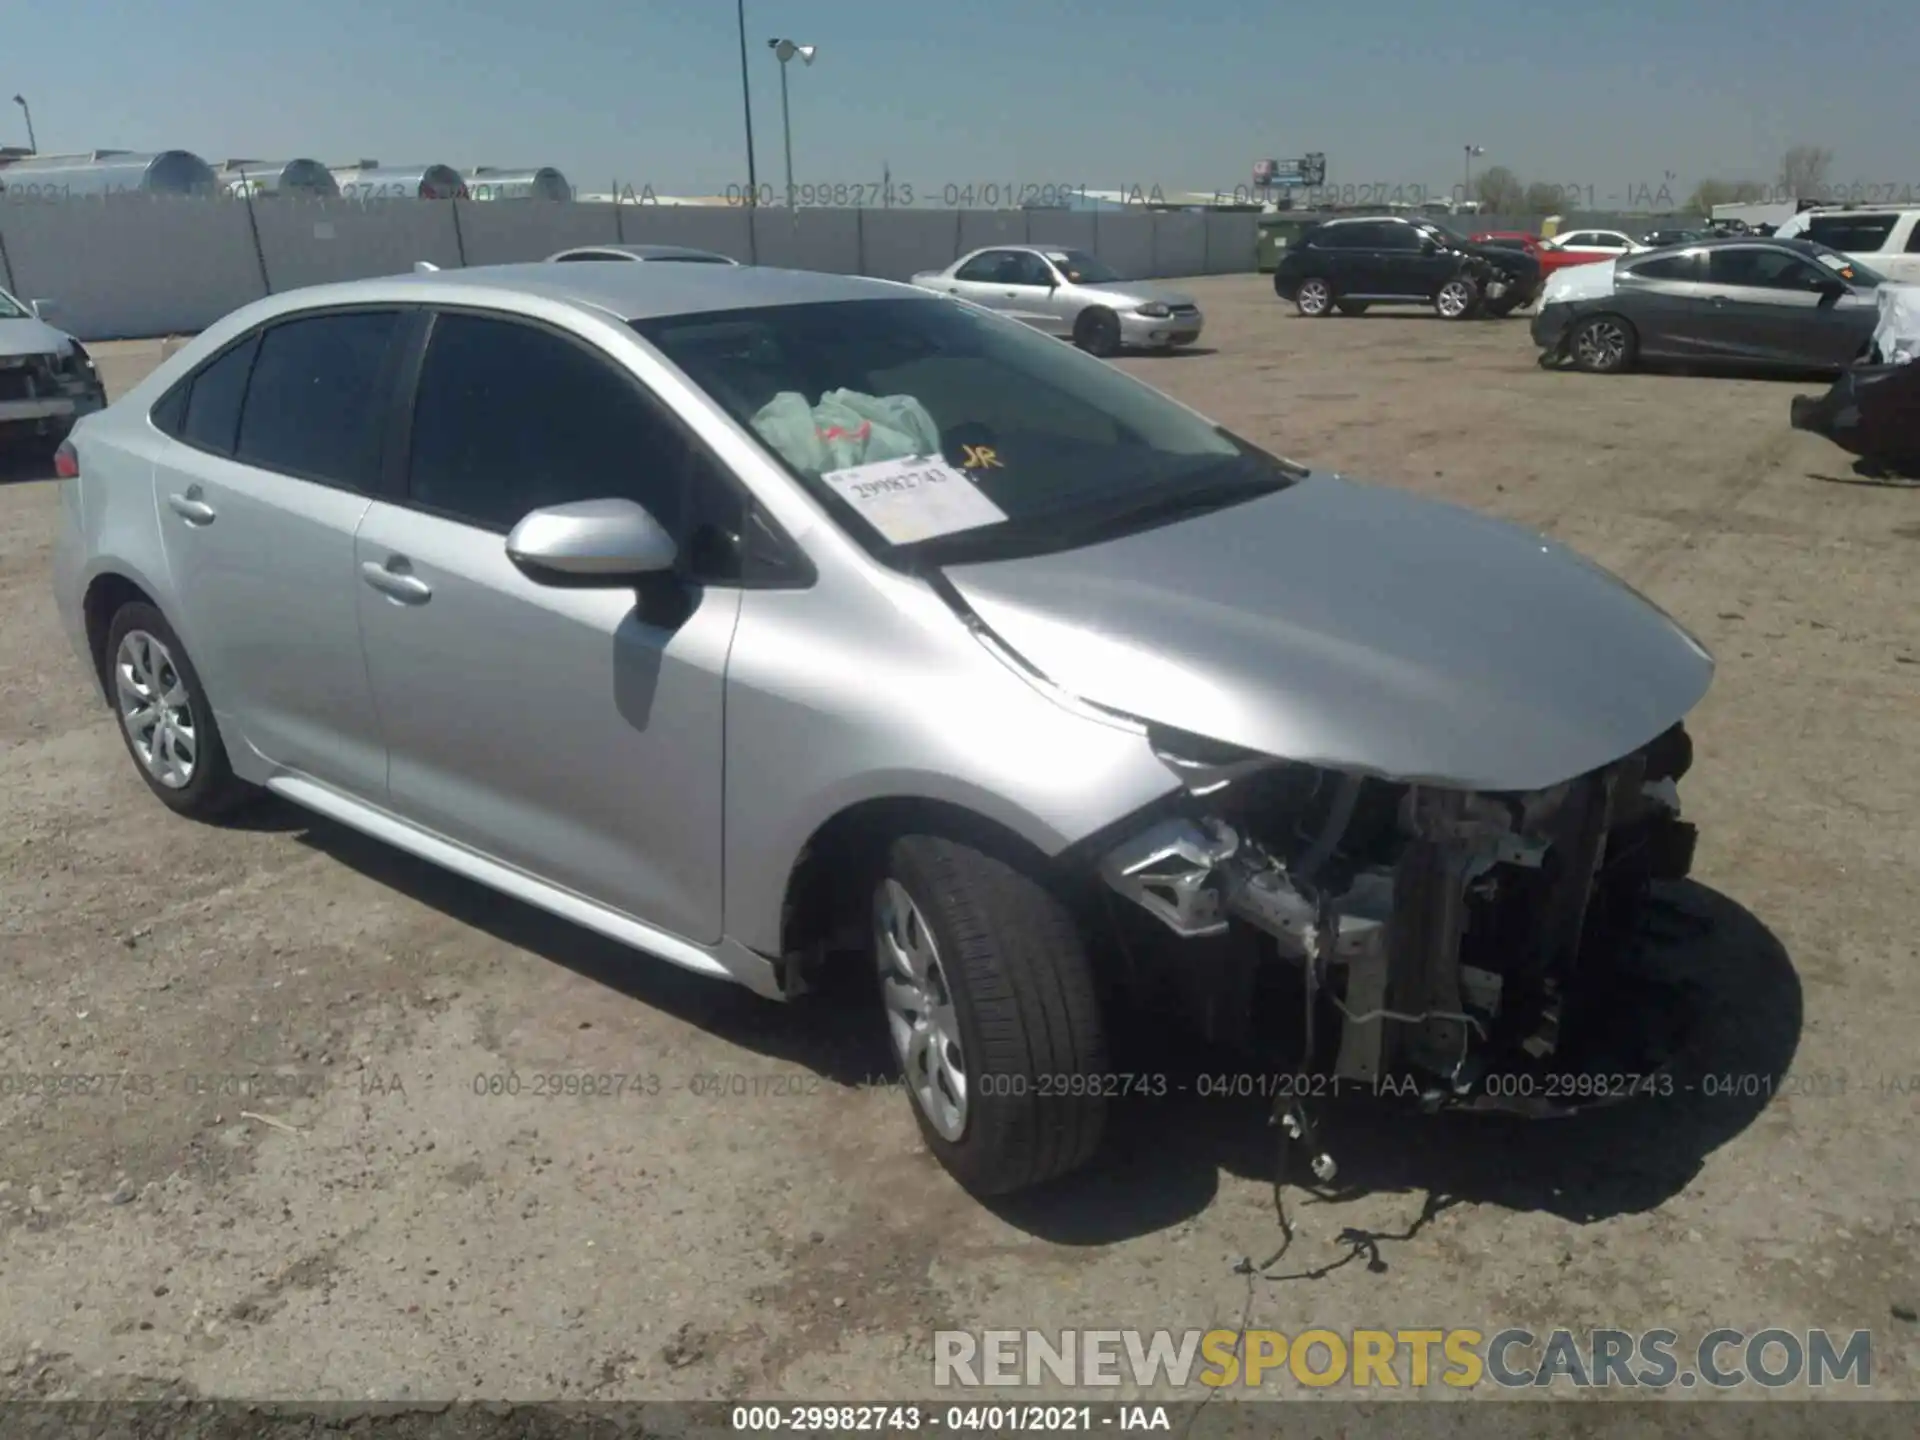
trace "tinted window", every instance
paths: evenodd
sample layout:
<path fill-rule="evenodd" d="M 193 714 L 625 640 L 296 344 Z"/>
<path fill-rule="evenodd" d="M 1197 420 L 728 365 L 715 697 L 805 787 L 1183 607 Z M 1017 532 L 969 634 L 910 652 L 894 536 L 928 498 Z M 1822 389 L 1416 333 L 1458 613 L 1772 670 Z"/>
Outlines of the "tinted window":
<path fill-rule="evenodd" d="M 1809 220 L 1802 234 L 1807 238 L 1841 251 L 1877 252 L 1885 245 L 1898 217 L 1893 214 L 1868 214 L 1850 213 L 1846 214 L 1815 217 Z"/>
<path fill-rule="evenodd" d="M 689 442 L 611 361 L 568 339 L 528 324 L 447 313 L 436 318 L 423 364 L 414 407 L 409 475 L 409 498 L 426 508 L 503 532 L 536 508 L 588 499 L 620 497 L 635 500 L 676 537 L 683 533 L 683 500 L 693 452 Z"/>
<path fill-rule="evenodd" d="M 1422 248 L 1426 238 L 1421 232 L 1411 225 L 1396 223 L 1386 223 L 1373 227 L 1379 239 L 1374 242 L 1384 249 L 1407 251 L 1416 251 Z"/>
<path fill-rule="evenodd" d="M 1314 248 L 1329 249 L 1356 248 L 1354 237 L 1361 227 L 1347 224 L 1325 226 L 1307 236 L 1304 243 Z"/>
<path fill-rule="evenodd" d="M 151 422 L 162 432 L 170 436 L 178 437 L 183 422 L 191 381 L 191 377 L 175 385 L 154 405 L 149 416 Z"/>
<path fill-rule="evenodd" d="M 1635 276 L 1652 280 L 1685 281 L 1703 279 L 1700 257 L 1696 252 L 1657 258 L 1635 265 L 1631 272 Z"/>
<path fill-rule="evenodd" d="M 972 282 L 992 282 L 998 279 L 1003 258 L 1006 252 L 990 251 L 975 257 L 954 274 L 956 279 Z"/>
<path fill-rule="evenodd" d="M 1813 265 L 1784 250 L 1747 248 L 1713 250 L 1708 256 L 1708 278 L 1715 284 L 1760 288 L 1801 290 L 1815 288 L 1822 280 Z"/>
<path fill-rule="evenodd" d="M 260 343 L 241 417 L 236 458 L 253 465 L 325 482 L 357 487 L 365 485 L 377 462 L 384 396 L 379 389 L 388 348 L 397 328 L 397 311 L 325 314 L 269 327 Z"/>
<path fill-rule="evenodd" d="M 254 335 L 199 370 L 192 380 L 178 439 L 224 456 L 233 454 L 248 379 L 260 338 Z"/>
<path fill-rule="evenodd" d="M 1920 220 L 1917 220 L 1910 229 L 1905 249 L 1909 253 L 1920 253 Z"/>
<path fill-rule="evenodd" d="M 559 257 L 557 263 L 566 263 L 590 261 L 600 261 L 629 260 L 634 257 L 611 254 L 593 252 L 565 254 Z"/>

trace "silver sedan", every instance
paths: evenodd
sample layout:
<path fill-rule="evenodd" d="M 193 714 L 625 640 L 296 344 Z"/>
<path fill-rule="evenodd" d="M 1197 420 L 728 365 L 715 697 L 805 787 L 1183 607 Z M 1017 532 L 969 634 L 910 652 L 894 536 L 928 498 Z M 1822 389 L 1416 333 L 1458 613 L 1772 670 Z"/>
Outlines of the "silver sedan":
<path fill-rule="evenodd" d="M 212 819 L 259 788 L 668 962 L 786 1000 L 850 958 L 862 961 L 929 1149 L 975 1192 L 1007 1192 L 1063 1174 L 1094 1156 L 1117 1080 L 1108 1062 L 1114 1006 L 1149 1002 L 1216 1037 L 1306 1034 L 1317 1074 L 1438 1107 L 1540 1095 L 1512 1067 L 1579 1053 L 1579 1027 L 1631 987 L 1612 966 L 1653 879 L 1684 876 L 1693 844 L 1673 786 L 1693 754 L 1681 722 L 1709 686 L 1712 659 L 1677 623 L 1597 567 L 1542 536 L 1383 485 L 1359 484 L 1272 456 L 1120 370 L 976 307 L 874 280 L 748 266 L 531 264 L 378 278 L 276 294 L 227 315 L 63 442 L 53 580 L 60 618 L 147 787 L 174 813 Z M 1256 1026 L 1256 992 L 1297 1007 Z"/>
<path fill-rule="evenodd" d="M 1197 341 L 1205 323 L 1196 301 L 1184 291 L 1156 282 L 1127 279 L 1088 252 L 1053 247 L 1020 245 L 990 247 L 971 252 L 944 269 L 913 275 L 912 283 L 921 288 L 954 295 L 1022 321 L 1046 333 L 1070 339 L 1088 352 L 1106 357 L 1125 347 L 1169 349 Z"/>

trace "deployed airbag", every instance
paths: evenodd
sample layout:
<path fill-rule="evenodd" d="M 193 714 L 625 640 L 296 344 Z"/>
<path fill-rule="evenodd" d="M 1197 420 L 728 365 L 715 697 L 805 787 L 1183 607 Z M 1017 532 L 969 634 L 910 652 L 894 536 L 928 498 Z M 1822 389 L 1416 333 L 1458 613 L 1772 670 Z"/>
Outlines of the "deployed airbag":
<path fill-rule="evenodd" d="M 908 395 L 876 396 L 846 389 L 824 392 L 818 405 L 809 405 L 804 394 L 782 391 L 756 413 L 751 423 L 756 433 L 800 472 L 813 475 L 881 461 L 939 455 L 941 448 L 939 428 L 920 401 Z"/>

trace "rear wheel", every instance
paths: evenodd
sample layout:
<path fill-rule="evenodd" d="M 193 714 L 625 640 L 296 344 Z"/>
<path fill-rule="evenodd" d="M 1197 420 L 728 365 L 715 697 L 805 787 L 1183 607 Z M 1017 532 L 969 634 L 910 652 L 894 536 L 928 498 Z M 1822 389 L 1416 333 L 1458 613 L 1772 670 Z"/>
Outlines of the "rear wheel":
<path fill-rule="evenodd" d="M 1472 317 L 1477 311 L 1481 302 L 1481 288 L 1466 275 L 1457 275 L 1444 282 L 1434 296 L 1434 308 L 1440 318 L 1448 320 L 1464 320 Z"/>
<path fill-rule="evenodd" d="M 1637 335 L 1630 323 L 1622 317 L 1608 314 L 1590 317 L 1580 322 L 1568 340 L 1568 348 L 1577 369 L 1592 373 L 1618 373 L 1630 368 L 1637 353 Z"/>
<path fill-rule="evenodd" d="M 1121 328 L 1118 318 L 1112 311 L 1102 308 L 1094 308 L 1083 312 L 1076 323 L 1073 337 L 1076 344 L 1088 353 L 1104 358 L 1117 354 L 1121 344 Z"/>
<path fill-rule="evenodd" d="M 160 612 L 149 604 L 134 601 L 116 611 L 105 642 L 103 671 L 107 692 L 115 708 L 123 740 L 148 788 L 169 808 L 190 818 L 210 820 L 250 794 L 249 788 L 233 774 L 208 699 L 182 643 Z"/>
<path fill-rule="evenodd" d="M 1336 303 L 1340 315 L 1357 317 L 1366 314 L 1369 308 L 1369 302 L 1354 300 L 1341 300 Z"/>
<path fill-rule="evenodd" d="M 1001 1195 L 1057 1178 L 1087 1163 L 1098 1147 L 1106 1111 L 1099 1080 L 1106 1067 L 1105 1035 L 1093 975 L 1079 928 L 1069 910 L 1042 885 L 1000 858 L 946 837 L 909 834 L 890 845 L 872 900 L 875 961 L 889 1030 L 922 1135 L 937 1159 L 969 1192 Z"/>

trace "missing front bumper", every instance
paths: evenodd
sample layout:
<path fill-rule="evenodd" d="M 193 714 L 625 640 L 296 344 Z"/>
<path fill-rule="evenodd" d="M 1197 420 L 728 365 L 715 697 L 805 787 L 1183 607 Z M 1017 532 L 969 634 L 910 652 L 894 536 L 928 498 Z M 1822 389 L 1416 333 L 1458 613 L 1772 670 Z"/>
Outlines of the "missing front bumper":
<path fill-rule="evenodd" d="M 1650 880 L 1685 875 L 1692 857 L 1693 828 L 1680 822 L 1673 782 L 1691 754 L 1678 730 L 1616 765 L 1540 794 L 1506 797 L 1408 786 L 1400 796 L 1397 852 L 1372 864 L 1336 860 L 1359 781 L 1342 781 L 1313 838 L 1283 857 L 1240 825 L 1206 813 L 1161 821 L 1108 852 L 1100 868 L 1107 885 L 1186 940 L 1249 931 L 1265 937 L 1269 955 L 1303 970 L 1309 1063 L 1357 1086 L 1417 1092 L 1425 1103 L 1558 1113 L 1544 1093 L 1488 1091 L 1486 1076 L 1553 1063 L 1575 978 L 1614 948 Z M 1322 1007 L 1337 1024 L 1337 1044 L 1316 1048 L 1312 1012 Z"/>

